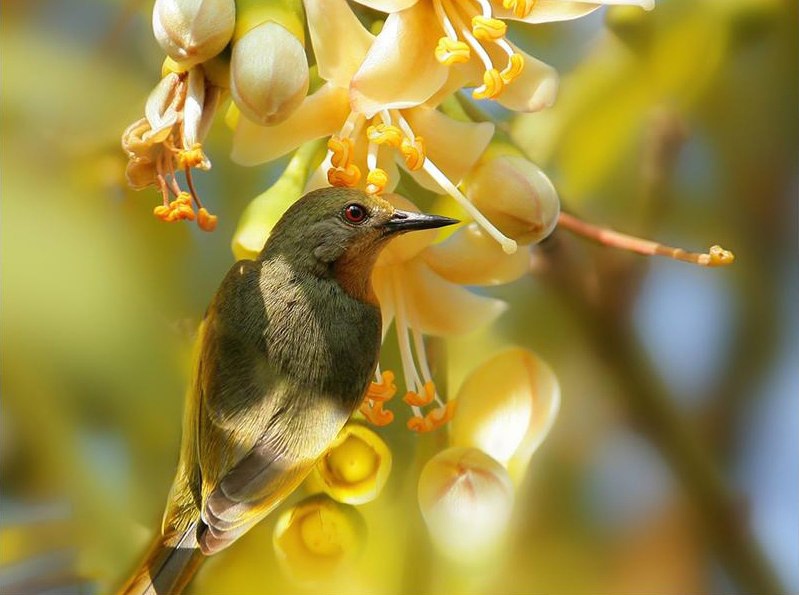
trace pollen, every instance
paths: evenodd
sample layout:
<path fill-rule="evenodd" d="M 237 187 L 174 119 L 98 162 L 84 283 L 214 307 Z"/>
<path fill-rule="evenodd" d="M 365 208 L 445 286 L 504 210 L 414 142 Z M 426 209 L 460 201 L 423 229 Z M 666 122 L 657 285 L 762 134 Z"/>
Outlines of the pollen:
<path fill-rule="evenodd" d="M 507 25 L 501 20 L 476 14 L 472 19 L 472 33 L 476 39 L 483 41 L 496 41 L 503 38 L 506 34 L 507 30 Z"/>
<path fill-rule="evenodd" d="M 332 136 L 328 142 L 328 149 L 332 152 L 331 161 L 332 165 L 336 168 L 346 168 L 351 164 L 354 147 L 354 142 L 352 138 L 343 138 L 336 136 Z"/>
<path fill-rule="evenodd" d="M 484 72 L 483 85 L 475 89 L 472 93 L 473 98 L 478 100 L 485 99 L 494 99 L 501 93 L 504 87 L 503 79 L 500 73 L 496 68 L 493 68 Z"/>
<path fill-rule="evenodd" d="M 537 0 L 503 0 L 503 6 L 505 9 L 512 10 L 514 14 L 517 18 L 526 18 L 530 14 L 537 3 Z"/>
<path fill-rule="evenodd" d="M 351 163 L 344 167 L 331 167 L 327 173 L 328 182 L 333 186 L 338 187 L 356 187 L 361 178 L 361 171 L 355 164 Z"/>
<path fill-rule="evenodd" d="M 460 63 L 465 63 L 469 61 L 471 57 L 471 52 L 467 43 L 459 40 L 454 40 L 446 36 L 440 38 L 434 53 L 437 60 L 441 63 L 447 66 Z"/>
<path fill-rule="evenodd" d="M 520 54 L 515 53 L 510 56 L 506 68 L 500 72 L 500 76 L 504 84 L 509 84 L 521 74 L 524 66 L 524 59 Z"/>
<path fill-rule="evenodd" d="M 403 138 L 400 148 L 400 150 L 405 160 L 407 167 L 412 171 L 420 170 L 423 166 L 425 161 L 425 156 L 424 139 L 419 136 L 415 136 L 412 142 L 409 138 Z"/>
<path fill-rule="evenodd" d="M 177 163 L 180 169 L 191 168 L 200 166 L 204 162 L 206 158 L 200 143 L 196 143 L 189 149 L 177 151 Z"/>
<path fill-rule="evenodd" d="M 431 381 L 429 381 L 424 384 L 423 390 L 423 394 L 411 391 L 407 392 L 403 399 L 405 403 L 411 406 L 422 407 L 426 406 L 433 402 L 436 394 L 435 384 Z"/>
<path fill-rule="evenodd" d="M 367 127 L 367 137 L 369 141 L 379 145 L 386 144 L 395 148 L 399 148 L 402 142 L 403 136 L 402 131 L 396 126 L 383 123 Z"/>
<path fill-rule="evenodd" d="M 367 184 L 366 191 L 368 194 L 377 195 L 381 194 L 384 190 L 388 182 L 388 174 L 382 169 L 377 168 L 370 170 L 367 176 Z"/>

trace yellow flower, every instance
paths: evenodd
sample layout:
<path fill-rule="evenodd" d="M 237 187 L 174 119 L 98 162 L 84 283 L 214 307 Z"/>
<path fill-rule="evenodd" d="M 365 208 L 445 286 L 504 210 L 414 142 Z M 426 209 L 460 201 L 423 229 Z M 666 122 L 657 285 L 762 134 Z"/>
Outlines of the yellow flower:
<path fill-rule="evenodd" d="M 308 481 L 313 488 L 320 489 L 339 502 L 356 505 L 370 502 L 379 496 L 390 474 L 392 461 L 391 452 L 386 444 L 376 433 L 364 426 L 357 423 L 347 423 L 335 441 L 316 464 Z"/>
<path fill-rule="evenodd" d="M 336 502 L 325 495 L 319 494 L 306 499 L 282 513 L 278 519 L 273 533 L 273 544 L 280 564 L 284 571 L 298 583 L 312 584 L 326 581 L 355 561 L 362 550 L 366 536 L 365 520 L 354 507 Z"/>
<path fill-rule="evenodd" d="M 360 23 L 344 0 L 308 0 L 305 4 L 319 75 L 326 83 L 308 98 L 287 120 L 275 126 L 264 127 L 240 118 L 234 136 L 233 159 L 244 165 L 254 165 L 278 158 L 310 140 L 329 136 L 328 155 L 306 189 L 328 185 L 358 187 L 374 193 L 391 192 L 399 179 L 398 163 L 423 186 L 435 192 L 451 195 L 508 253 L 515 251 L 516 243 L 502 234 L 460 191 L 457 185 L 473 166 L 493 135 L 494 127 L 488 123 L 478 124 L 456 121 L 435 109 L 436 101 L 424 103 L 430 98 L 425 92 L 414 100 L 372 103 L 365 107 L 359 106 L 355 90 L 359 72 L 371 70 L 369 54 L 375 39 Z M 389 73 L 383 83 L 393 86 L 396 79 L 411 87 L 418 77 L 409 61 L 400 57 L 387 65 Z M 397 41 L 411 52 L 415 41 L 402 35 Z"/>
<path fill-rule="evenodd" d="M 212 166 L 203 151 L 201 142 L 207 133 L 220 98 L 221 90 L 206 79 L 202 66 L 194 66 L 187 72 L 166 74 L 147 99 L 144 117 L 131 124 L 123 133 L 122 146 L 129 158 L 126 174 L 130 186 L 139 190 L 154 184 L 162 193 L 162 204 L 154 209 L 154 214 L 165 221 L 195 220 L 202 229 L 210 232 L 216 225 L 216 218 L 203 207 L 193 185 L 191 168 L 207 170 Z M 176 174 L 181 171 L 185 174 L 188 192 L 179 187 Z"/>
<path fill-rule="evenodd" d="M 442 554 L 460 562 L 467 562 L 490 555 L 500 544 L 505 534 L 512 510 L 514 498 L 513 484 L 503 466 L 483 452 L 475 448 L 452 447 L 437 454 L 426 464 L 420 476 L 418 487 L 419 505 L 433 543 Z"/>
<path fill-rule="evenodd" d="M 453 421 L 450 435 L 451 443 L 456 446 L 479 448 L 505 466 L 514 482 L 520 484 L 533 453 L 546 437 L 555 421 L 560 405 L 560 388 L 556 377 L 550 367 L 532 352 L 519 348 L 512 348 L 493 357 L 474 371 L 464 382 L 457 395 L 459 414 Z"/>
<path fill-rule="evenodd" d="M 229 42 L 233 34 L 236 15 L 236 8 L 234 0 L 156 0 L 153 9 L 152 25 L 155 36 L 165 53 L 185 70 L 196 64 L 204 62 L 219 54 Z"/>

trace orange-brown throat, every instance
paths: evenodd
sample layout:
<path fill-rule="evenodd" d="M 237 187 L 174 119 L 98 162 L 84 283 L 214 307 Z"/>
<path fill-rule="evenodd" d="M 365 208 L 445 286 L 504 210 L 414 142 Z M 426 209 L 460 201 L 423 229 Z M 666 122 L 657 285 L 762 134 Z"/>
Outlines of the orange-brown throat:
<path fill-rule="evenodd" d="M 352 297 L 358 300 L 372 305 L 379 306 L 372 284 L 371 277 L 373 267 L 379 252 L 379 247 L 375 245 L 364 246 L 356 244 L 349 247 L 334 263 L 334 277 L 345 292 Z"/>

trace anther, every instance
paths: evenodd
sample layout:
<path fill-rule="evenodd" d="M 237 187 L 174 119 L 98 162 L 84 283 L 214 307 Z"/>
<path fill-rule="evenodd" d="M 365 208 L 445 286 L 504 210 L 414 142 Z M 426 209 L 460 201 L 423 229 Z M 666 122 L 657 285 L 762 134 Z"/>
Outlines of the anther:
<path fill-rule="evenodd" d="M 453 40 L 446 36 L 440 38 L 434 53 L 437 60 L 441 63 L 447 66 L 459 63 L 465 63 L 469 61 L 471 56 L 471 51 L 467 43 L 459 40 Z"/>
<path fill-rule="evenodd" d="M 333 186 L 340 187 L 355 187 L 361 179 L 361 173 L 359 168 L 354 164 L 350 163 L 345 167 L 331 167 L 327 173 L 328 182 Z"/>
<path fill-rule="evenodd" d="M 403 399 L 405 403 L 411 406 L 422 407 L 426 406 L 433 402 L 436 393 L 435 384 L 431 381 L 429 381 L 424 384 L 423 388 L 424 394 L 411 391 L 407 392 Z"/>
<path fill-rule="evenodd" d="M 474 99 L 492 99 L 497 97 L 502 91 L 504 87 L 503 80 L 499 72 L 496 68 L 493 68 L 484 72 L 484 84 L 473 91 L 472 95 Z"/>
<path fill-rule="evenodd" d="M 348 137 L 342 138 L 332 135 L 327 144 L 329 150 L 332 151 L 331 162 L 334 167 L 339 168 L 346 168 L 350 165 L 354 148 L 354 143 L 353 139 Z"/>
<path fill-rule="evenodd" d="M 392 147 L 399 148 L 401 144 L 403 136 L 401 130 L 395 126 L 382 123 L 367 127 L 367 137 L 369 141 L 379 145 L 386 144 Z"/>
<path fill-rule="evenodd" d="M 503 0 L 503 7 L 506 9 L 513 10 L 514 14 L 517 18 L 526 18 L 531 13 L 537 2 L 537 0 Z"/>
<path fill-rule="evenodd" d="M 424 141 L 422 137 L 416 136 L 413 141 L 407 138 L 403 138 L 400 148 L 400 150 L 405 160 L 407 166 L 411 171 L 415 171 L 423 167 L 425 160 L 425 154 Z"/>
<path fill-rule="evenodd" d="M 377 168 L 370 170 L 367 176 L 367 184 L 366 191 L 368 194 L 377 195 L 381 194 L 384 190 L 388 182 L 388 174 L 382 169 Z"/>
<path fill-rule="evenodd" d="M 477 40 L 486 41 L 495 41 L 504 37 L 507 31 L 507 25 L 501 20 L 480 15 L 477 15 L 472 18 L 472 33 Z"/>
<path fill-rule="evenodd" d="M 218 220 L 217 216 L 210 214 L 206 208 L 202 207 L 198 210 L 197 217 L 197 223 L 200 228 L 204 231 L 211 232 L 216 228 Z"/>
<path fill-rule="evenodd" d="M 500 72 L 500 76 L 504 84 L 509 84 L 521 74 L 524 66 L 524 61 L 522 55 L 515 53 L 510 56 L 506 68 Z"/>
<path fill-rule="evenodd" d="M 197 167 L 203 163 L 206 158 L 204 154 L 200 143 L 195 143 L 190 149 L 180 150 L 177 154 L 177 163 L 180 169 L 183 169 L 191 167 Z"/>

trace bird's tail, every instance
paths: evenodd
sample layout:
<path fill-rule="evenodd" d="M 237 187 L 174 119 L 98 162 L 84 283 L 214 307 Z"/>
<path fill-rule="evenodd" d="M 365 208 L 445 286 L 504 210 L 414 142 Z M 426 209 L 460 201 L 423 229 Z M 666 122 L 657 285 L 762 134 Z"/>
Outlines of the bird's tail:
<path fill-rule="evenodd" d="M 194 522 L 185 532 L 166 536 L 158 535 L 148 550 L 144 560 L 132 576 L 119 591 L 119 595 L 155 595 L 178 594 L 187 586 L 204 559 L 198 544 L 198 523 Z M 205 529 L 205 525 L 199 524 L 201 530 Z"/>

